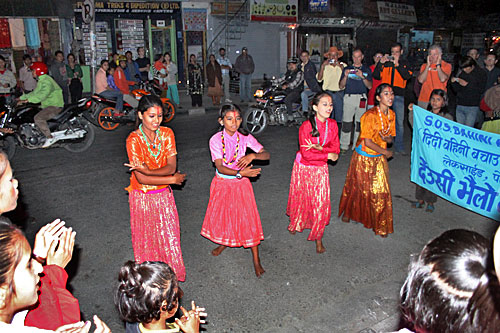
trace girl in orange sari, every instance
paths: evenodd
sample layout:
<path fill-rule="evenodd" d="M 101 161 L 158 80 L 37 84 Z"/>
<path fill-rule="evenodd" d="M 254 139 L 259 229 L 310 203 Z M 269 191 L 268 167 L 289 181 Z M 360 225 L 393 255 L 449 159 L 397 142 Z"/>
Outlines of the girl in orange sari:
<path fill-rule="evenodd" d="M 361 118 L 361 131 L 352 156 L 341 198 L 339 208 L 339 217 L 343 214 L 342 221 L 347 223 L 351 220 L 363 223 L 366 228 L 371 228 L 378 235 L 384 237 L 393 232 L 392 200 L 389 183 L 389 176 L 387 158 L 392 157 L 393 153 L 387 149 L 387 143 L 392 143 L 392 138 L 396 135 L 394 111 L 390 109 L 394 100 L 394 92 L 390 85 L 383 84 L 376 88 L 375 99 L 376 106 L 366 112 Z"/>

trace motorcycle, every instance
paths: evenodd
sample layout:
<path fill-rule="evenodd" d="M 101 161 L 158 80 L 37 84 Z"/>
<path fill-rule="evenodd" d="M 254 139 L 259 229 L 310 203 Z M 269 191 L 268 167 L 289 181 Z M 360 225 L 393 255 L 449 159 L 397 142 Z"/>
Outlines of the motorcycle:
<path fill-rule="evenodd" d="M 124 102 L 122 112 L 119 112 L 115 109 L 116 101 L 105 97 L 95 93 L 91 98 L 91 104 L 90 104 L 93 121 L 96 126 L 99 126 L 103 129 L 109 131 L 115 130 L 120 124 L 133 123 L 136 121 L 136 112 L 129 103 Z M 132 90 L 131 94 L 138 100 L 139 100 L 145 95 L 153 94 L 157 96 L 161 94 L 160 88 L 153 82 L 149 82 L 141 81 L 138 85 L 137 89 Z M 165 110 L 162 124 L 169 122 L 175 117 L 175 105 L 167 98 L 161 98 Z"/>
<path fill-rule="evenodd" d="M 75 103 L 70 104 L 64 107 L 62 111 L 56 116 L 48 121 L 48 125 L 52 135 L 53 139 L 48 140 L 35 124 L 34 119 L 35 115 L 42 110 L 38 104 L 30 104 L 32 103 L 18 105 L 16 100 L 13 101 L 0 107 L 0 148 L 7 154 L 10 159 L 14 156 L 17 146 L 32 149 L 55 147 L 62 147 L 71 152 L 77 153 L 85 151 L 92 145 L 95 139 L 95 131 L 93 125 L 87 120 L 83 114 L 86 110 L 85 105 L 88 100 L 84 98 Z"/>
<path fill-rule="evenodd" d="M 243 126 L 250 134 L 257 136 L 263 133 L 267 126 L 284 125 L 284 126 L 288 124 L 288 118 L 287 109 L 284 100 L 287 95 L 281 87 L 272 83 L 272 81 L 266 80 L 261 88 L 257 89 L 254 95 L 257 104 L 251 105 L 244 114 L 243 119 Z M 307 119 L 301 112 L 301 103 L 293 103 L 293 110 L 294 122 L 297 126 L 301 124 Z"/>

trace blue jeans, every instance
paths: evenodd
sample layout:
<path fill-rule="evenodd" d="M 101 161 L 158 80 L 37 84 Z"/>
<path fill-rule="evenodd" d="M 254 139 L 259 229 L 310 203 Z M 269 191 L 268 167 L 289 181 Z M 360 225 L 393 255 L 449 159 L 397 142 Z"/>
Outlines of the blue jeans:
<path fill-rule="evenodd" d="M 98 94 L 108 99 L 111 99 L 116 100 L 116 104 L 115 109 L 119 110 L 117 111 L 122 111 L 123 109 L 123 95 L 120 91 L 114 90 L 106 90 Z"/>
<path fill-rule="evenodd" d="M 479 112 L 479 107 L 475 106 L 467 106 L 457 105 L 456 108 L 456 121 L 461 124 L 463 124 L 467 126 L 474 127 L 477 115 Z"/>
<path fill-rule="evenodd" d="M 394 143 L 395 151 L 400 152 L 404 151 L 404 96 L 394 96 L 394 101 L 392 107 L 396 115 L 396 135 Z"/>
<path fill-rule="evenodd" d="M 306 88 L 302 91 L 301 96 L 301 101 L 302 109 L 303 113 L 307 113 L 309 109 L 309 97 L 315 95 L 315 92 L 314 92 L 308 88 Z"/>
<path fill-rule="evenodd" d="M 341 124 L 342 123 L 343 113 L 343 105 L 344 91 L 335 91 L 337 92 L 326 90 L 326 94 L 327 93 L 332 97 L 333 105 L 334 109 L 330 116 L 330 118 L 335 119 L 337 123 Z M 339 128 L 339 135 L 340 133 L 340 126 Z"/>
<path fill-rule="evenodd" d="M 251 83 L 252 74 L 240 74 L 240 98 L 242 102 L 246 101 L 251 102 L 253 98 Z"/>

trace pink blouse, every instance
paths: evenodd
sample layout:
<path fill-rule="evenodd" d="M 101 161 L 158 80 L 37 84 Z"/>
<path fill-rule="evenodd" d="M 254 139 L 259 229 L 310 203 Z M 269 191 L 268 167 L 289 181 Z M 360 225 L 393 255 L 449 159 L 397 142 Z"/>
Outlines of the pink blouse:
<path fill-rule="evenodd" d="M 246 155 L 246 151 L 247 147 L 258 153 L 264 148 L 251 134 L 246 135 L 246 136 L 238 132 L 231 136 L 224 130 L 213 135 L 209 141 L 209 144 L 212 160 L 222 159 L 223 166 L 230 168 L 234 170 L 238 170 L 237 163 L 238 160 Z M 224 138 L 225 154 L 223 153 L 222 136 L 224 132 Z M 227 162 L 235 161 L 230 164 L 224 162 L 223 155 L 224 155 Z M 237 144 L 238 146 L 238 150 L 235 158 L 234 158 Z M 239 143 L 237 142 L 239 137 Z"/>

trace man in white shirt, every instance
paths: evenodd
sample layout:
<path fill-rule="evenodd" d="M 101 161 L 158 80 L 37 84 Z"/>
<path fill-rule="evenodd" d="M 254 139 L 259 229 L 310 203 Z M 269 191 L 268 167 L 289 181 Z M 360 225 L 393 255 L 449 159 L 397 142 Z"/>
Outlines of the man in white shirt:
<path fill-rule="evenodd" d="M 221 67 L 224 93 L 226 103 L 227 102 L 231 102 L 230 97 L 229 87 L 230 83 L 230 70 L 232 67 L 232 65 L 230 61 L 225 55 L 225 49 L 220 47 L 219 52 L 219 56 L 217 59 L 217 61 Z"/>

